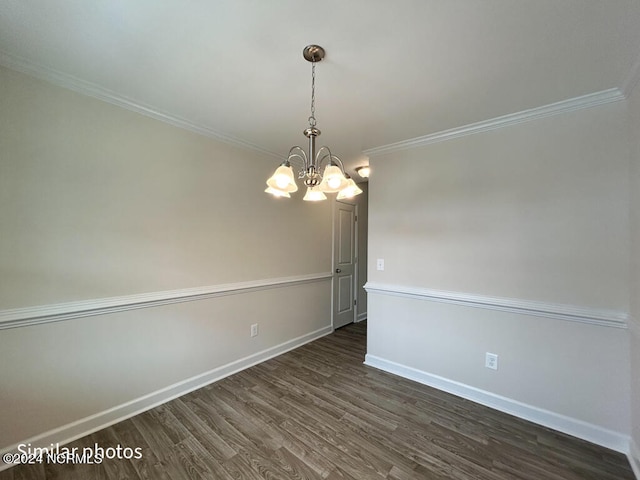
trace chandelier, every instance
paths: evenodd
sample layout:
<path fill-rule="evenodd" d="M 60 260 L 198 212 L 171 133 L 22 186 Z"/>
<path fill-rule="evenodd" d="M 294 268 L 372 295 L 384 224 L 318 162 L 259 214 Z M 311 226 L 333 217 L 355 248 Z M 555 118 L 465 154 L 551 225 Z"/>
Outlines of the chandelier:
<path fill-rule="evenodd" d="M 337 199 L 350 198 L 363 192 L 345 171 L 343 163 L 337 156 L 333 155 L 328 147 L 322 146 L 316 151 L 316 138 L 322 133 L 316 128 L 315 109 L 315 65 L 325 57 L 325 50 L 317 45 L 307 45 L 303 51 L 303 55 L 306 60 L 312 63 L 311 102 L 311 114 L 308 120 L 310 126 L 303 131 L 309 142 L 308 154 L 299 146 L 293 146 L 290 150 L 288 156 L 267 181 L 267 186 L 266 192 L 278 197 L 290 197 L 290 193 L 296 192 L 298 188 L 291 163 L 293 159 L 303 164 L 298 174 L 298 179 L 302 180 L 307 189 L 303 201 L 318 201 L 327 199 L 325 193 L 338 193 Z M 321 171 L 324 164 L 326 168 Z"/>

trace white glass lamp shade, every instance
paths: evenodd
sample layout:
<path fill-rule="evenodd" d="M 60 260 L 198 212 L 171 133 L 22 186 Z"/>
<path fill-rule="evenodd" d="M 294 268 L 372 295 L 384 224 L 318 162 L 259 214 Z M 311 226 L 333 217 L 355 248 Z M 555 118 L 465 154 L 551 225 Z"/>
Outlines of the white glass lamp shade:
<path fill-rule="evenodd" d="M 276 170 L 272 176 L 266 182 L 269 187 L 282 192 L 291 193 L 297 191 L 298 187 L 294 178 L 293 169 L 289 166 L 281 165 Z"/>
<path fill-rule="evenodd" d="M 308 201 L 319 201 L 326 200 L 327 198 L 322 191 L 319 190 L 318 187 L 314 186 L 315 187 L 308 187 L 305 195 L 303 199 L 303 200 Z"/>
<path fill-rule="evenodd" d="M 369 178 L 370 174 L 370 167 L 368 166 L 364 166 L 362 167 L 356 168 L 356 172 L 363 178 Z"/>
<path fill-rule="evenodd" d="M 333 193 L 338 192 L 346 187 L 348 182 L 341 170 L 338 166 L 332 165 L 328 165 L 323 174 L 323 179 L 319 186 L 320 190 L 327 193 Z"/>
<path fill-rule="evenodd" d="M 290 194 L 288 192 L 280 190 L 270 187 L 264 190 L 266 191 L 264 192 L 269 193 L 277 197 L 282 197 L 291 198 Z"/>
<path fill-rule="evenodd" d="M 338 193 L 337 197 L 338 201 L 340 199 L 351 198 L 359 194 L 364 193 L 357 185 L 351 177 L 348 180 L 347 186 Z"/>

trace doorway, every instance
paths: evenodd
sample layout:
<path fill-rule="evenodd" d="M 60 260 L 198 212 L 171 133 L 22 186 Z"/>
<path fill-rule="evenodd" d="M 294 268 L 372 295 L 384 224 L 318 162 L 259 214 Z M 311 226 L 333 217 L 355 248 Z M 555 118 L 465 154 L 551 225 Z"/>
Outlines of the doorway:
<path fill-rule="evenodd" d="M 352 204 L 336 201 L 334 209 L 333 244 L 333 283 L 332 304 L 333 328 L 337 329 L 357 320 L 357 273 L 358 251 L 357 206 Z"/>

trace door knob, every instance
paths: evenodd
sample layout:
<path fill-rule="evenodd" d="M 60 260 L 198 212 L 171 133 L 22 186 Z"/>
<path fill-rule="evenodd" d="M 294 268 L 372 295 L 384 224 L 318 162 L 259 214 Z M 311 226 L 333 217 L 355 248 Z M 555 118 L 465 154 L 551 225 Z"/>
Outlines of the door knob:
<path fill-rule="evenodd" d="M 341 273 L 341 269 L 338 268 L 334 271 L 337 273 Z"/>

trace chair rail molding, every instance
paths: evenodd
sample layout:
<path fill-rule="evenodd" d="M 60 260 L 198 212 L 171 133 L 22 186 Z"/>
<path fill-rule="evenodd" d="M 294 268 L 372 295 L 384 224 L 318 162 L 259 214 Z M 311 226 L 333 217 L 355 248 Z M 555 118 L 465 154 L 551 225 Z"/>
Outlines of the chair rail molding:
<path fill-rule="evenodd" d="M 494 297 L 475 294 L 435 290 L 424 288 L 384 284 L 372 282 L 368 282 L 364 287 L 369 294 L 387 295 L 404 297 L 428 301 L 447 303 L 477 308 L 481 308 L 550 318 L 574 322 L 626 329 L 628 325 L 629 317 L 628 313 L 615 310 L 600 309 L 519 299 Z"/>
<path fill-rule="evenodd" d="M 73 319 L 77 318 L 151 307 L 162 305 L 251 292 L 256 291 L 322 281 L 331 280 L 332 276 L 331 271 L 312 274 L 257 280 L 243 282 L 147 293 L 55 304 L 3 310 L 0 311 L 0 330 Z"/>

